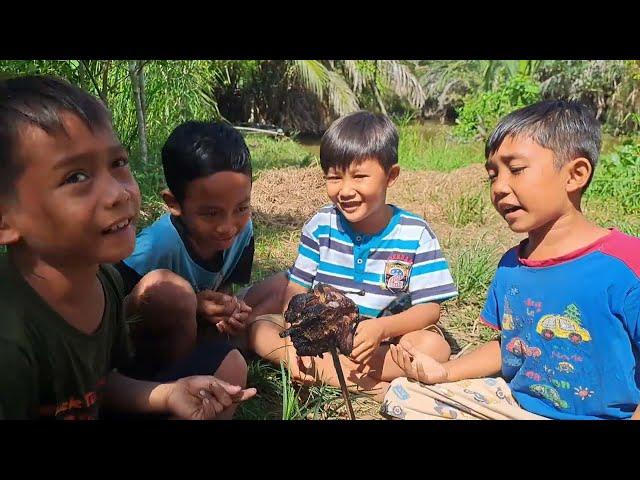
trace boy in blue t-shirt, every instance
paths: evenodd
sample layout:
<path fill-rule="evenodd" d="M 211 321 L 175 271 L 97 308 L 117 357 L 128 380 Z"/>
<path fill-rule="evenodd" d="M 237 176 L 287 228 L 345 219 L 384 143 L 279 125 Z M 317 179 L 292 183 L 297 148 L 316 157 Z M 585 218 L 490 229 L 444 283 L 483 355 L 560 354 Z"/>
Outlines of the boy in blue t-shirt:
<path fill-rule="evenodd" d="M 501 333 L 499 338 L 458 359 L 441 364 L 406 345 L 391 349 L 394 358 L 408 376 L 429 385 L 418 387 L 415 382 L 399 379 L 387 394 L 384 411 L 392 416 L 404 418 L 446 417 L 465 418 L 626 419 L 639 412 L 640 392 L 640 239 L 594 225 L 583 216 L 580 206 L 582 196 L 591 181 L 600 150 L 600 127 L 593 113 L 579 102 L 543 101 L 511 113 L 501 121 L 487 142 L 485 151 L 493 205 L 514 232 L 525 233 L 529 236 L 501 258 L 479 320 Z M 483 378 L 501 373 L 504 379 Z"/>
<path fill-rule="evenodd" d="M 285 284 L 284 275 L 276 276 L 252 288 L 242 300 L 230 294 L 232 284 L 247 284 L 250 279 L 254 248 L 254 242 L 250 203 L 252 186 L 250 154 L 243 137 L 232 127 L 223 123 L 190 121 L 178 126 L 170 135 L 162 149 L 162 161 L 167 187 L 161 194 L 169 211 L 138 235 L 134 252 L 117 265 L 125 284 L 127 316 L 132 319 L 131 334 L 136 351 L 136 374 L 152 375 L 166 365 L 172 364 L 192 351 L 197 339 L 204 332 L 222 333 L 237 336 L 244 332 L 246 322 L 255 307 L 255 313 L 269 313 L 270 289 Z"/>

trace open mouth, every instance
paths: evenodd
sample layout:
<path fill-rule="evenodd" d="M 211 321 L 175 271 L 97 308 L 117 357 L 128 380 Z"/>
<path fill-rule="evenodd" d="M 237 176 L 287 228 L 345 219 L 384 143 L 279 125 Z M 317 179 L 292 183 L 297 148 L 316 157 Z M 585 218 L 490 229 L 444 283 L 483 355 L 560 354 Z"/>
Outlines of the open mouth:
<path fill-rule="evenodd" d="M 506 217 L 511 214 L 513 214 L 519 211 L 523 210 L 522 207 L 518 206 L 506 206 L 501 208 L 501 212 L 504 217 Z"/>
<path fill-rule="evenodd" d="M 118 233 L 124 230 L 131 225 L 132 218 L 129 218 L 114 224 L 101 232 L 104 234 L 111 234 Z"/>
<path fill-rule="evenodd" d="M 358 208 L 361 204 L 361 202 L 350 202 L 346 203 L 340 203 L 340 206 L 343 211 L 347 211 L 348 212 L 353 211 Z"/>

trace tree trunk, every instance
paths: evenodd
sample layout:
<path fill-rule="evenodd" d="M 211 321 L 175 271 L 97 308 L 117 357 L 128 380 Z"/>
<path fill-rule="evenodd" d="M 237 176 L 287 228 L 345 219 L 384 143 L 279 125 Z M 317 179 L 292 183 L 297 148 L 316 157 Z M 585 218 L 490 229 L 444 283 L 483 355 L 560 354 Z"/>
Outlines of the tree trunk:
<path fill-rule="evenodd" d="M 129 61 L 129 71 L 135 103 L 136 111 L 137 125 L 139 145 L 141 158 L 143 163 L 148 163 L 148 150 L 145 113 L 146 102 L 144 96 L 144 79 L 142 71 L 143 67 L 142 62 L 138 61 Z"/>

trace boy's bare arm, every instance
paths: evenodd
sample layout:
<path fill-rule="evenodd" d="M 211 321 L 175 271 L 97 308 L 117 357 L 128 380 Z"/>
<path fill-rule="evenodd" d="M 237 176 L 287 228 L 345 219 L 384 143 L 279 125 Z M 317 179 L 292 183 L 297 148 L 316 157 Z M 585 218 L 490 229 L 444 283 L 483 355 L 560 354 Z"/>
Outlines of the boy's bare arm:
<path fill-rule="evenodd" d="M 166 397 L 170 386 L 154 382 L 140 381 L 127 377 L 117 372 L 112 372 L 107 378 L 107 382 L 104 397 L 105 406 L 121 411 L 155 413 L 165 413 L 168 411 L 166 403 Z"/>
<path fill-rule="evenodd" d="M 281 309 L 280 311 L 283 313 L 285 312 L 292 297 L 298 294 L 302 294 L 307 293 L 309 289 L 299 284 L 292 281 L 289 281 L 284 291 L 282 296 L 280 305 Z"/>
<path fill-rule="evenodd" d="M 248 291 L 243 300 L 252 310 L 250 317 L 256 317 L 265 314 L 282 313 L 281 307 L 282 303 L 282 298 L 289 282 L 286 275 L 283 271 L 269 277 L 253 285 Z"/>
<path fill-rule="evenodd" d="M 133 379 L 114 371 L 107 378 L 104 397 L 105 405 L 117 410 L 132 412 L 167 414 L 184 419 L 213 419 L 234 403 L 240 402 L 252 397 L 256 392 L 255 388 L 243 389 L 239 386 L 229 384 L 212 376 L 195 376 L 183 378 L 170 383 L 158 383 Z"/>
<path fill-rule="evenodd" d="M 421 330 L 427 326 L 438 322 L 440 315 L 440 305 L 437 303 L 425 303 L 416 305 L 400 313 L 376 319 L 374 320 L 379 323 L 382 328 L 383 334 L 383 338 L 392 338 L 400 336 L 413 331 Z"/>
<path fill-rule="evenodd" d="M 480 378 L 498 374 L 501 370 L 501 353 L 498 339 L 483 345 L 472 352 L 457 359 L 442 363 L 414 349 L 412 345 L 405 343 L 390 347 L 392 359 L 404 372 L 406 376 L 428 384 L 451 382 L 472 378 Z"/>
<path fill-rule="evenodd" d="M 355 335 L 353 349 L 350 356 L 353 360 L 359 363 L 366 362 L 373 354 L 383 340 L 400 336 L 410 332 L 420 330 L 429 325 L 437 322 L 440 312 L 440 304 L 432 303 L 414 305 L 402 313 L 364 321 L 359 323 Z"/>
<path fill-rule="evenodd" d="M 449 382 L 472 378 L 480 378 L 495 375 L 501 372 L 501 352 L 499 340 L 493 340 L 481 346 L 468 354 L 444 363 L 445 370 L 447 371 L 447 378 Z"/>

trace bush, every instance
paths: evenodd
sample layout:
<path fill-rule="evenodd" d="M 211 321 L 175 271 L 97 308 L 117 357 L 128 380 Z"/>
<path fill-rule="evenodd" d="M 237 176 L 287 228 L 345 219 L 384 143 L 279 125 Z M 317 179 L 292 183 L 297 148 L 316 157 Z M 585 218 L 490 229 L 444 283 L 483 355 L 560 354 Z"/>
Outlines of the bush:
<path fill-rule="evenodd" d="M 464 106 L 458 111 L 459 116 L 456 120 L 457 125 L 454 130 L 454 134 L 464 139 L 475 138 L 486 140 L 500 119 L 507 114 L 515 110 L 540 100 L 540 87 L 538 83 L 526 75 L 515 75 L 506 82 L 502 87 L 495 91 L 479 92 L 465 96 Z"/>
<path fill-rule="evenodd" d="M 592 184 L 586 194 L 605 200 L 613 200 L 620 204 L 627 214 L 640 213 L 640 138 L 628 140 L 615 147 L 613 152 L 602 157 L 597 167 Z"/>

